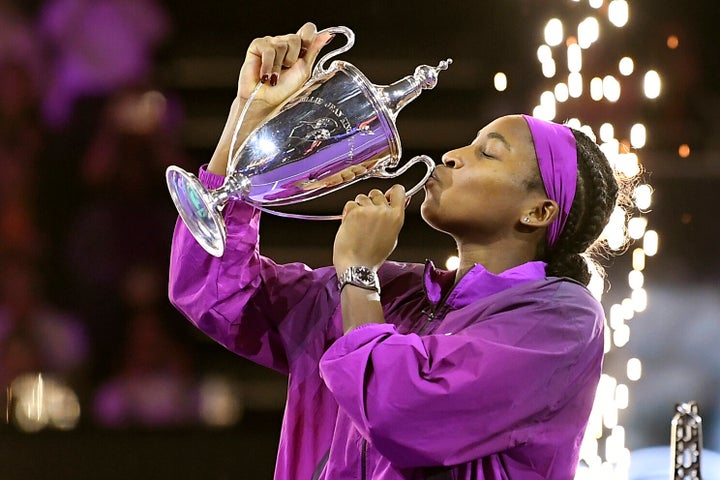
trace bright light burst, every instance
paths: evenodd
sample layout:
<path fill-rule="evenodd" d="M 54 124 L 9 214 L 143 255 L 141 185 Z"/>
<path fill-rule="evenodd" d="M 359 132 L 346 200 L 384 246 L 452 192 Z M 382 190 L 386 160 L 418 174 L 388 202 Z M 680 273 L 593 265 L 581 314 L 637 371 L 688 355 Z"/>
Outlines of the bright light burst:
<path fill-rule="evenodd" d="M 532 115 L 547 120 L 555 120 L 560 104 L 587 96 L 594 101 L 613 105 L 623 102 L 623 83 L 639 82 L 646 98 L 652 100 L 658 98 L 662 89 L 660 74 L 652 68 L 637 76 L 638 60 L 622 53 L 608 62 L 607 73 L 583 72 L 583 57 L 593 55 L 593 46 L 601 41 L 602 37 L 627 26 L 631 17 L 627 0 L 565 0 L 571 3 L 583 3 L 572 8 L 587 8 L 586 16 L 573 33 L 561 16 L 549 19 L 544 26 L 543 44 L 538 47 L 537 56 L 543 76 L 552 83 L 544 87 Z M 649 135 L 644 123 L 634 122 L 628 132 L 621 126 L 628 118 L 616 118 L 591 127 L 575 117 L 564 123 L 586 133 L 597 142 L 618 174 L 636 182 L 630 205 L 617 207 L 601 236 L 610 249 L 619 253 L 625 251 L 629 242 L 637 242 L 642 245 L 631 250 L 632 268 L 626 277 L 630 292 L 624 300 L 609 307 L 605 332 L 605 353 L 624 347 L 631 341 L 631 321 L 635 314 L 646 310 L 648 302 L 644 271 L 647 257 L 657 254 L 659 243 L 658 232 L 648 228 L 648 218 L 643 214 L 651 208 L 653 190 L 651 186 L 641 181 L 642 166 L 639 152 L 647 143 Z M 612 478 L 627 479 L 631 453 L 626 446 L 626 431 L 620 424 L 620 412 L 628 407 L 631 397 L 628 383 L 640 380 L 642 376 L 641 359 L 633 358 L 627 361 L 626 372 L 603 373 L 597 392 L 587 431 L 580 452 L 581 463 L 575 480 Z M 594 267 L 590 266 L 592 277 L 588 288 L 600 301 L 604 290 L 604 281 Z M 597 137 L 593 128 L 599 128 Z"/>

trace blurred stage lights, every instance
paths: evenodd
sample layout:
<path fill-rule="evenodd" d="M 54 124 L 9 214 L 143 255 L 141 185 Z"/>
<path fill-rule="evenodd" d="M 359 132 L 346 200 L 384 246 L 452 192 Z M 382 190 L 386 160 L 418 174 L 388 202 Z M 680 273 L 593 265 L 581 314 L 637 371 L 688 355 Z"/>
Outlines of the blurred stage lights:
<path fill-rule="evenodd" d="M 495 74 L 493 81 L 496 90 L 502 92 L 506 90 L 508 86 L 508 82 L 506 74 L 502 72 L 499 72 Z"/>
<path fill-rule="evenodd" d="M 14 380 L 8 390 L 6 420 L 16 425 L 19 430 L 26 432 L 37 432 L 46 428 L 51 428 L 61 430 L 73 430 L 79 422 L 81 410 L 78 396 L 71 388 L 60 381 L 38 373 L 24 375 Z"/>
<path fill-rule="evenodd" d="M 630 17 L 629 3 L 624 0 L 572 0 L 595 9 L 578 24 L 576 32 L 569 32 L 568 24 L 558 17 L 549 19 L 544 27 L 543 44 L 538 47 L 537 56 L 543 76 L 549 79 L 560 77 L 551 91 L 542 91 L 539 104 L 533 108 L 533 116 L 547 120 L 555 120 L 558 114 L 558 103 L 569 102 L 587 95 L 595 102 L 606 102 L 612 105 L 623 101 L 623 82 L 641 83 L 638 88 L 629 88 L 628 92 L 640 89 L 649 100 L 658 99 L 663 88 L 658 71 L 649 70 L 642 76 L 635 75 L 637 59 L 622 54 L 610 61 L 610 70 L 604 76 L 594 72 L 584 76 L 583 57 L 601 38 L 628 24 Z M 618 174 L 637 182 L 628 205 L 616 209 L 601 236 L 612 251 L 623 252 L 631 241 L 641 242 L 642 246 L 632 250 L 632 270 L 626 275 L 630 293 L 623 301 L 610 307 L 609 322 L 605 330 L 605 352 L 624 347 L 631 339 L 631 320 L 637 312 L 647 309 L 648 295 L 644 287 L 646 258 L 657 253 L 659 241 L 657 232 L 648 229 L 648 219 L 641 214 L 650 209 L 652 202 L 652 187 L 638 179 L 643 170 L 638 153 L 647 144 L 648 134 L 646 126 L 639 122 L 633 124 L 628 131 L 609 122 L 600 124 L 597 137 L 591 126 L 584 124 L 576 117 L 564 121 L 569 126 L 582 131 L 598 142 L 602 151 Z M 574 480 L 624 479 L 628 477 L 630 453 L 625 444 L 625 430 L 619 424 L 618 411 L 629 407 L 630 393 L 628 386 L 605 372 L 599 386 L 589 424 L 581 449 L 581 465 Z M 629 381 L 638 381 L 642 375 L 642 364 L 638 358 L 628 360 L 626 371 L 618 373 Z M 600 300 L 604 291 L 604 281 L 595 268 L 590 264 L 591 278 L 588 287 L 593 295 Z M 567 72 L 558 71 L 558 60 L 564 56 L 567 60 Z M 604 33 L 604 22 L 601 17 L 606 14 L 611 27 Z M 689 147 L 678 149 L 679 154 L 689 151 Z M 566 35 L 564 43 L 561 35 Z"/>
<path fill-rule="evenodd" d="M 662 81 L 659 73 L 651 68 L 643 75 L 636 75 L 638 60 L 627 55 L 620 55 L 610 61 L 611 69 L 606 75 L 583 74 L 583 53 L 600 40 L 602 34 L 610 35 L 617 29 L 625 27 L 631 18 L 627 0 L 570 0 L 594 8 L 578 25 L 575 32 L 569 32 L 568 23 L 558 17 L 551 18 L 544 24 L 542 44 L 538 46 L 536 53 L 542 75 L 548 79 L 555 79 L 553 86 L 539 94 L 539 103 L 531 110 L 534 117 L 557 122 L 558 105 L 588 96 L 593 101 L 612 105 L 623 101 L 623 82 L 640 83 L 627 91 L 640 90 L 648 100 L 658 99 L 662 91 Z M 652 205 L 653 188 L 638 178 L 643 171 L 638 151 L 646 146 L 649 132 L 643 123 L 634 123 L 628 131 L 609 122 L 601 123 L 597 137 L 592 127 L 575 118 L 564 119 L 566 125 L 582 131 L 596 141 L 617 173 L 636 183 L 626 208 L 617 208 L 601 236 L 612 251 L 623 252 L 631 241 L 641 242 L 642 246 L 632 249 L 632 268 L 627 277 L 630 294 L 620 303 L 611 307 L 610 322 L 605 331 L 605 352 L 625 346 L 631 339 L 631 329 L 628 321 L 647 308 L 648 296 L 644 288 L 646 259 L 657 253 L 659 244 L 658 232 L 648 229 L 648 219 L 643 215 Z M 629 388 L 608 374 L 603 374 L 607 386 L 601 381 L 587 433 L 581 449 L 581 465 L 574 480 L 611 478 L 622 479 L 628 476 L 629 451 L 625 446 L 625 431 L 618 423 L 617 410 L 628 407 L 630 399 Z M 598 300 L 602 299 L 606 282 L 593 266 L 589 265 L 592 276 L 588 288 Z M 630 382 L 640 380 L 642 372 L 640 359 L 629 359 L 625 375 Z M 497 73 L 494 80 L 495 90 L 504 91 L 507 87 L 507 76 Z M 681 144 L 677 154 L 684 158 L 690 155 L 690 146 Z M 668 48 L 676 48 L 679 42 L 674 35 L 667 38 Z M 456 269 L 459 259 L 450 257 L 447 264 L 448 269 Z M 600 439 L 604 442 L 605 454 L 603 459 L 599 451 Z M 603 34 L 604 14 L 611 27 Z"/>

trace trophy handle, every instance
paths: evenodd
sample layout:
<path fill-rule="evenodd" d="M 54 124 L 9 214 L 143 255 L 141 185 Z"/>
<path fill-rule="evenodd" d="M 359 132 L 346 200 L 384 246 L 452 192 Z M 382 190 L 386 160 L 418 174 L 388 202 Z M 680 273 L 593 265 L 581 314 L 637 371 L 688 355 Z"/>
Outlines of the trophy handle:
<path fill-rule="evenodd" d="M 419 163 L 423 164 L 428 168 L 424 176 L 416 185 L 406 192 L 406 196 L 408 200 L 414 195 L 423 187 L 434 171 L 436 166 L 434 161 L 429 156 L 423 155 L 412 157 L 405 165 L 392 172 L 385 171 L 386 166 L 382 166 L 376 171 L 371 171 L 368 176 L 374 178 L 394 178 L 406 172 L 411 167 Z"/>
<path fill-rule="evenodd" d="M 420 155 L 410 159 L 406 164 L 393 172 L 389 172 L 385 170 L 386 166 L 382 166 L 377 170 L 372 170 L 365 174 L 358 177 L 353 180 L 342 185 L 342 187 L 349 185 L 368 178 L 380 178 L 385 179 L 394 178 L 404 173 L 411 167 L 419 163 L 423 164 L 427 167 L 427 171 L 422 179 L 416 185 L 406 192 L 406 204 L 410 201 L 411 197 L 417 193 L 424 185 L 433 173 L 436 166 L 434 161 L 429 157 L 425 155 Z M 342 215 L 317 215 L 297 214 L 279 211 L 253 203 L 253 207 L 267 213 L 282 217 L 305 220 L 338 220 L 342 219 Z M 325 193 L 332 193 L 330 191 Z"/>
<path fill-rule="evenodd" d="M 331 33 L 335 34 L 339 33 L 344 35 L 347 37 L 347 41 L 345 45 L 329 52 L 322 57 L 318 61 L 313 71 L 312 77 L 317 77 L 325 74 L 329 71 L 323 65 L 331 58 L 347 51 L 354 45 L 355 39 L 355 34 L 350 28 L 343 26 L 337 26 L 335 27 L 329 27 L 318 32 L 318 34 L 327 33 Z"/>

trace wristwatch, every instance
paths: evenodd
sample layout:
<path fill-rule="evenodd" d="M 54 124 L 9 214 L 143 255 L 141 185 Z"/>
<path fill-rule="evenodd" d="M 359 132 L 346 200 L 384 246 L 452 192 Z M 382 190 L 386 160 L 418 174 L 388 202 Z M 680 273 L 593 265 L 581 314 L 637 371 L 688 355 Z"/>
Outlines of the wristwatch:
<path fill-rule="evenodd" d="M 380 292 L 380 284 L 376 271 L 366 266 L 361 265 L 357 266 L 350 266 L 339 278 L 339 287 L 341 291 L 345 285 L 350 284 L 365 289 L 374 291 L 379 294 Z"/>

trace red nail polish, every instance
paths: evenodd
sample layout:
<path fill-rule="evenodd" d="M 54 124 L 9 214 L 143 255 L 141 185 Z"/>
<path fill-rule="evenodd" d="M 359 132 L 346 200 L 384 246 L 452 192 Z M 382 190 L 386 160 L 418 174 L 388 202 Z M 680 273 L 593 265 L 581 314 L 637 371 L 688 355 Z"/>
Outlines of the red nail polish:
<path fill-rule="evenodd" d="M 278 80 L 278 75 L 275 73 L 273 73 L 270 78 L 270 84 L 271 86 L 275 86 L 277 84 Z"/>
<path fill-rule="evenodd" d="M 307 53 L 307 49 L 305 48 L 301 48 L 299 54 L 299 58 L 303 58 L 306 54 Z"/>
<path fill-rule="evenodd" d="M 267 82 L 269 77 L 268 76 L 267 74 L 262 75 L 262 76 L 260 80 L 263 84 Z"/>

